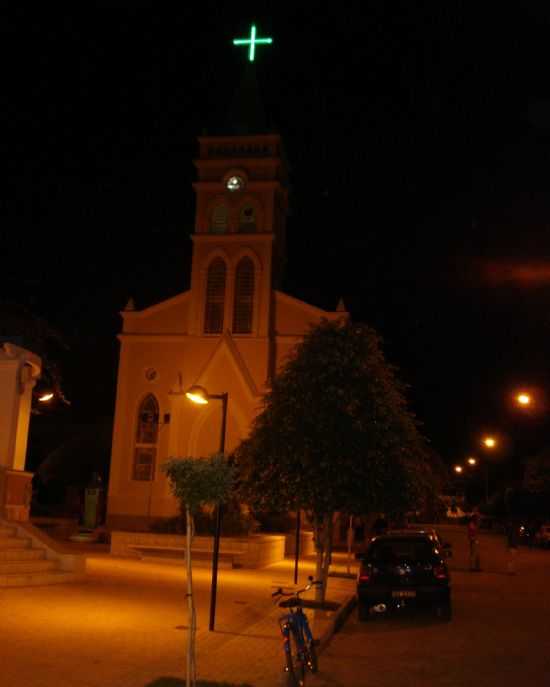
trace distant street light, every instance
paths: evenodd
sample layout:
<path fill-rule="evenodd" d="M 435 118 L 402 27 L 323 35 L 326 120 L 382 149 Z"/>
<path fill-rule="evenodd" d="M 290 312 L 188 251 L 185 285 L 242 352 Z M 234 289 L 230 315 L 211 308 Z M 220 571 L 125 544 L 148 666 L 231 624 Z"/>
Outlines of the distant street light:
<path fill-rule="evenodd" d="M 491 436 L 487 436 L 483 438 L 482 442 L 485 447 L 491 449 L 496 447 L 497 442 L 495 438 Z"/>
<path fill-rule="evenodd" d="M 477 459 L 474 457 L 469 457 L 467 460 L 468 464 L 472 466 L 475 466 L 477 463 Z"/>
<path fill-rule="evenodd" d="M 515 398 L 516 398 L 517 404 L 523 407 L 526 407 L 531 405 L 532 401 L 532 397 L 528 393 L 522 392 L 517 394 Z"/>
<path fill-rule="evenodd" d="M 457 474 L 461 474 L 463 471 L 463 467 L 459 465 L 456 465 L 454 466 L 454 470 Z"/>
<path fill-rule="evenodd" d="M 228 393 L 226 392 L 219 394 L 210 394 L 203 387 L 195 385 L 190 388 L 186 393 L 186 397 L 193 402 L 200 405 L 208 404 L 212 400 L 220 400 L 222 403 L 222 416 L 220 446 L 219 452 L 223 455 L 225 452 L 225 444 L 227 415 Z M 222 508 L 220 502 L 216 506 L 216 516 L 214 540 L 212 564 L 212 575 L 209 626 L 210 631 L 214 631 L 216 605 L 218 566 L 221 530 L 222 512 Z"/>

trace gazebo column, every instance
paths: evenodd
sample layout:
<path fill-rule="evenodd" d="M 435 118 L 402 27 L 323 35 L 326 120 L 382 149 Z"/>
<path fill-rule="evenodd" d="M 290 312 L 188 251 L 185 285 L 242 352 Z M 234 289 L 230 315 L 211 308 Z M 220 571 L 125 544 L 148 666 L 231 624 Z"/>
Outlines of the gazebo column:
<path fill-rule="evenodd" d="M 32 401 L 32 391 L 41 372 L 41 359 L 31 352 L 10 343 L 4 343 L 0 348 L 0 517 L 10 520 L 19 521 L 28 521 L 32 492 L 32 481 L 33 473 L 25 471 L 27 444 Z"/>

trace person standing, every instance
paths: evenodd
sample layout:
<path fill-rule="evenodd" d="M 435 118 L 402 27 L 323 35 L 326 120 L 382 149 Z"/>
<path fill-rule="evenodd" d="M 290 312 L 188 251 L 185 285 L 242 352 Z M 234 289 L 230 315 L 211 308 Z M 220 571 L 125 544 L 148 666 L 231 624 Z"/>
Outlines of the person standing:
<path fill-rule="evenodd" d="M 470 518 L 467 527 L 467 534 L 469 542 L 470 556 L 470 571 L 475 572 L 481 571 L 479 544 L 479 526 L 477 514 L 473 514 Z"/>
<path fill-rule="evenodd" d="M 376 536 L 384 534 L 388 528 L 388 522 L 386 518 L 384 513 L 380 513 L 374 522 L 372 528 L 375 535 Z"/>
<path fill-rule="evenodd" d="M 506 533 L 507 533 L 507 546 L 508 550 L 507 567 L 508 574 L 512 575 L 516 575 L 516 564 L 519 546 L 519 526 L 512 520 L 508 522 Z"/>

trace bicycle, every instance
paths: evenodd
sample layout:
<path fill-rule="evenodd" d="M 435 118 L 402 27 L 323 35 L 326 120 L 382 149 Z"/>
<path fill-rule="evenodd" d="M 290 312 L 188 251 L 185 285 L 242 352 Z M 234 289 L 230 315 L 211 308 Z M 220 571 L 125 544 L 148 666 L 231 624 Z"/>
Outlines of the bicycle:
<path fill-rule="evenodd" d="M 284 669 L 286 676 L 287 687 L 301 687 L 305 684 L 306 668 L 315 674 L 318 669 L 318 663 L 315 643 L 306 615 L 303 611 L 303 603 L 299 595 L 315 586 L 321 586 L 323 582 L 315 581 L 310 575 L 308 584 L 304 588 L 287 593 L 281 588 L 272 593 L 272 597 L 277 598 L 281 596 L 291 597 L 278 603 L 279 607 L 287 608 L 291 611 L 279 619 L 279 625 L 284 639 L 285 665 Z"/>

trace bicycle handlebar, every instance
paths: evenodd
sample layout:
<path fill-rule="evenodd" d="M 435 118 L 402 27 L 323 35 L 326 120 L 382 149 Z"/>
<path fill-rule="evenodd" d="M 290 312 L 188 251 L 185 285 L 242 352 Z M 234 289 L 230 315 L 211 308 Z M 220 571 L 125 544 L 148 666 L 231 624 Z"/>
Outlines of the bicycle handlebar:
<path fill-rule="evenodd" d="M 272 593 L 272 597 L 281 596 L 287 596 L 289 597 L 294 596 L 298 596 L 302 593 L 309 590 L 314 586 L 322 586 L 322 581 L 318 580 L 314 580 L 311 576 L 307 585 L 303 588 L 299 590 L 295 590 L 290 592 L 284 592 L 281 586 L 279 589 Z"/>

